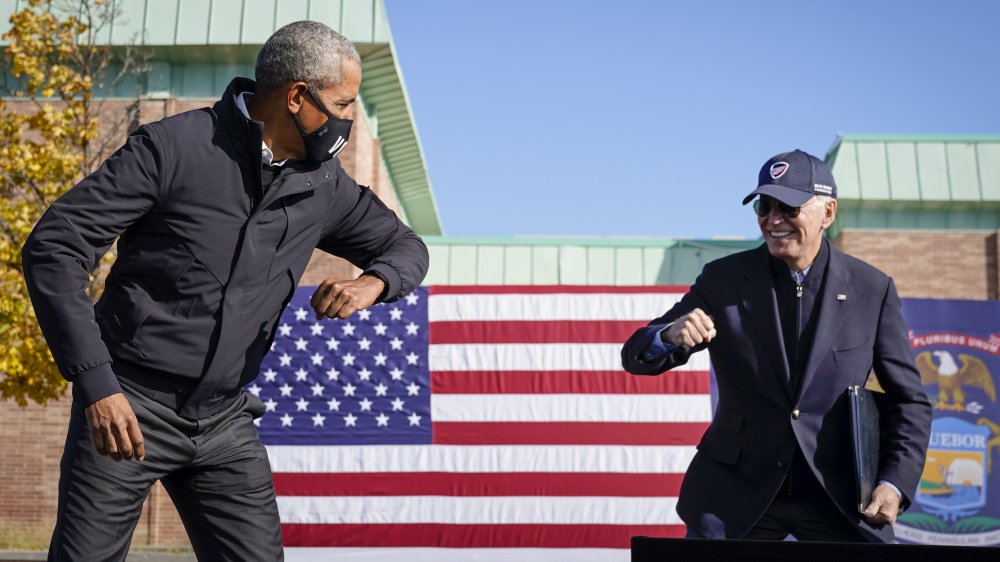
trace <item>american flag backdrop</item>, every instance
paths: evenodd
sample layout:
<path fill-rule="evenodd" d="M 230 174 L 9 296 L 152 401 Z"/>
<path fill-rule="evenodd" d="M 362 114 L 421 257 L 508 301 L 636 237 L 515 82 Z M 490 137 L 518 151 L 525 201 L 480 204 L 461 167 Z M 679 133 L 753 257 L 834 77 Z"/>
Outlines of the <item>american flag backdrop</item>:
<path fill-rule="evenodd" d="M 400 301 L 359 312 L 346 321 L 316 320 L 308 304 L 313 287 L 300 287 L 282 317 L 274 344 L 250 390 L 264 401 L 267 410 L 257 425 L 271 460 L 288 560 L 539 561 L 629 560 L 629 538 L 634 535 L 683 536 L 684 526 L 674 511 L 681 478 L 711 417 L 707 355 L 697 353 L 683 369 L 655 377 L 630 376 L 620 368 L 620 348 L 632 331 L 668 309 L 687 289 L 681 287 L 483 286 L 424 286 Z"/>

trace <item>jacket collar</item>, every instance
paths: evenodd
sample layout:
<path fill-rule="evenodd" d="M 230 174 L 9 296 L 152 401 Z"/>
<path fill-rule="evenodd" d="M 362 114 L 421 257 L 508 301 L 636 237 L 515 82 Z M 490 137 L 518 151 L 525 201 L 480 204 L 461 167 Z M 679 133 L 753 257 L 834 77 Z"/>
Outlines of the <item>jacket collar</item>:
<path fill-rule="evenodd" d="M 256 88 L 254 81 L 246 78 L 236 77 L 231 81 L 222 97 L 214 106 L 214 110 L 219 117 L 223 128 L 230 136 L 238 159 L 249 164 L 261 166 L 261 144 L 263 140 L 263 123 L 249 119 L 242 113 L 237 104 L 236 98 L 243 92 L 255 92 Z"/>
<path fill-rule="evenodd" d="M 839 330 L 847 316 L 848 308 L 857 300 L 850 284 L 850 274 L 845 265 L 843 254 L 824 238 L 822 252 L 826 253 L 826 272 L 821 269 L 810 270 L 809 277 L 816 275 L 818 280 L 825 279 L 817 299 L 817 325 L 801 382 L 797 386 L 797 397 L 789 384 L 790 372 L 782 336 L 770 254 L 765 243 L 752 253 L 744 267 L 745 282 L 738 288 L 742 304 L 772 365 L 776 383 L 784 390 L 790 400 L 797 400 L 813 377 L 823 356 L 827 354 Z M 822 260 L 818 260 L 817 266 L 822 267 Z"/>
<path fill-rule="evenodd" d="M 769 370 L 775 375 L 773 383 L 786 390 L 789 399 L 793 398 L 788 383 L 790 371 L 786 356 L 782 337 L 773 277 L 770 261 L 770 255 L 765 243 L 752 253 L 745 264 L 743 273 L 746 280 L 738 288 L 743 309 L 750 319 L 759 343 L 765 350 L 773 368 Z"/>
<path fill-rule="evenodd" d="M 818 298 L 817 323 L 814 338 L 798 392 L 799 397 L 813 379 L 822 358 L 828 353 L 853 305 L 858 302 L 857 293 L 851 282 L 851 271 L 846 265 L 844 254 L 824 239 L 824 243 L 829 249 L 829 258 L 825 283 Z"/>

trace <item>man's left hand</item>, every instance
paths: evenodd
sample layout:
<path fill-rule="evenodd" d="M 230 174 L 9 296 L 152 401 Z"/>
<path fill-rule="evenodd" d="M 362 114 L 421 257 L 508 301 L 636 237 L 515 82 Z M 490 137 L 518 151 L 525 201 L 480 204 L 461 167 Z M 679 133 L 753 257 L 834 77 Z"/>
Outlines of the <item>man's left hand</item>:
<path fill-rule="evenodd" d="M 340 281 L 324 280 L 311 298 L 311 306 L 315 309 L 317 321 L 324 317 L 345 319 L 349 317 L 355 312 L 368 307 L 375 303 L 385 288 L 385 283 L 379 278 L 373 275 L 363 275 L 356 279 Z"/>
<path fill-rule="evenodd" d="M 900 497 L 891 487 L 883 483 L 878 485 L 874 490 L 872 494 L 872 500 L 864 512 L 864 516 L 868 523 L 875 525 L 894 524 L 899 513 Z"/>

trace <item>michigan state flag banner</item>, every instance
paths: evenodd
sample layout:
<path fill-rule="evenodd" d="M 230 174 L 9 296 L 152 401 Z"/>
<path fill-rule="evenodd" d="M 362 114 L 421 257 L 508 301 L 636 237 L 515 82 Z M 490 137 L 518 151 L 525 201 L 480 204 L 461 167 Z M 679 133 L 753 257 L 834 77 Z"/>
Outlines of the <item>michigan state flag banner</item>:
<path fill-rule="evenodd" d="M 684 368 L 655 378 L 625 374 L 620 363 L 620 346 L 635 329 L 668 310 L 686 291 L 687 287 L 425 286 L 400 301 L 361 311 L 345 321 L 316 320 L 308 304 L 313 287 L 299 287 L 279 324 L 274 343 L 257 380 L 246 389 L 262 399 L 267 409 L 257 426 L 270 456 L 288 560 L 447 561 L 627 561 L 630 536 L 680 537 L 686 529 L 674 510 L 682 476 L 711 417 L 708 354 L 695 354 Z"/>
<path fill-rule="evenodd" d="M 910 330 L 911 345 L 924 387 L 933 405 L 934 415 L 926 463 L 912 506 L 900 516 L 895 528 L 897 538 L 902 542 L 946 545 L 987 546 L 1000 544 L 1000 451 L 1000 406 L 997 402 L 997 377 L 1000 373 L 1000 302 L 904 299 L 903 312 Z"/>

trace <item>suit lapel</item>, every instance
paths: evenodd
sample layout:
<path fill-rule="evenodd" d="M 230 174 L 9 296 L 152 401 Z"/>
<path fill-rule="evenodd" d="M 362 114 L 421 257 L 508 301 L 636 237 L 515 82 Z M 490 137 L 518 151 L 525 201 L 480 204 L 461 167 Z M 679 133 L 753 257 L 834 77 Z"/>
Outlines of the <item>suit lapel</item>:
<path fill-rule="evenodd" d="M 813 378 L 821 360 L 829 351 L 840 329 L 848 315 L 850 308 L 857 300 L 850 284 L 850 272 L 846 269 L 841 252 L 831 245 L 829 249 L 830 253 L 825 283 L 820 296 L 816 329 L 805 371 L 797 392 L 796 400 L 808 386 Z"/>
<path fill-rule="evenodd" d="M 789 399 L 794 398 L 790 382 L 790 372 L 785 351 L 778 313 L 777 302 L 772 275 L 769 264 L 767 247 L 762 245 L 757 253 L 744 270 L 745 282 L 738 288 L 744 313 L 749 317 L 756 332 L 758 341 L 762 344 L 773 366 L 772 371 L 775 375 L 779 384 L 785 391 Z"/>

